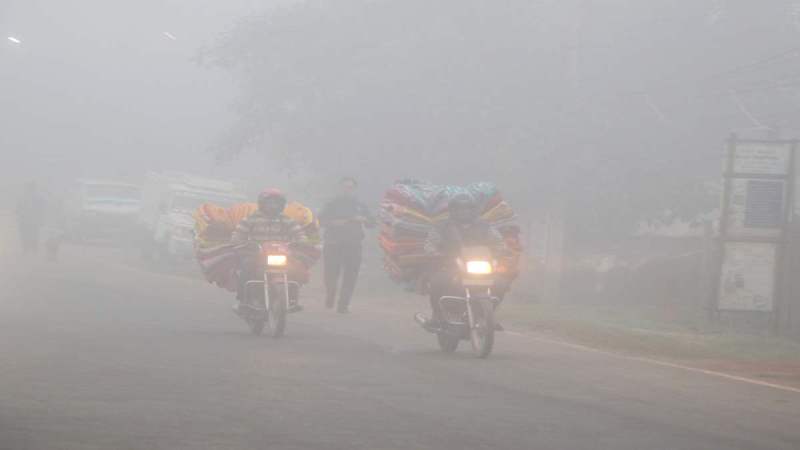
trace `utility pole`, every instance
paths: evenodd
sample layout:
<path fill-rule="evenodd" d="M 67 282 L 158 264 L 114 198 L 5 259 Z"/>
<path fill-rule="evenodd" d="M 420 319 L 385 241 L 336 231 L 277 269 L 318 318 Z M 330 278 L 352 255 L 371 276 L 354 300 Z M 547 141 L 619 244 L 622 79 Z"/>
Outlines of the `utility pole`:
<path fill-rule="evenodd" d="M 558 133 L 561 158 L 556 159 L 560 161 L 558 169 L 557 184 L 547 216 L 546 237 L 546 257 L 544 262 L 545 278 L 544 297 L 549 301 L 559 301 L 561 297 L 561 283 L 564 266 L 564 256 L 567 239 L 566 232 L 566 218 L 569 208 L 569 194 L 567 181 L 571 169 L 568 161 L 576 154 L 581 140 L 574 130 L 580 127 L 575 127 L 573 122 L 577 120 L 582 123 L 584 105 L 581 82 L 581 54 L 583 26 L 589 4 L 587 0 L 576 0 L 570 6 L 568 13 L 570 17 L 569 27 L 565 32 L 565 77 L 567 81 L 561 120 L 562 126 Z"/>

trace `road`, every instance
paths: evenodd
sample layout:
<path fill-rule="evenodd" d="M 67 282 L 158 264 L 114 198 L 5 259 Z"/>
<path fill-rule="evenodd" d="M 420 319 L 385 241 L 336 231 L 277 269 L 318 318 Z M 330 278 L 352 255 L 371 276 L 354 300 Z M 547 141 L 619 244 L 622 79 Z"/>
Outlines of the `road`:
<path fill-rule="evenodd" d="M 280 340 L 250 336 L 229 309 L 229 295 L 196 279 L 142 270 L 108 248 L 67 249 L 58 264 L 17 256 L 3 259 L 0 304 L 0 449 L 18 450 L 73 449 L 228 449 L 388 449 L 615 449 L 800 449 L 800 393 L 550 343 L 523 334 L 505 333 L 498 338 L 495 354 L 488 360 L 476 360 L 466 352 L 445 356 L 436 350 L 433 339 L 419 330 L 407 313 L 422 304 L 415 297 L 393 309 L 375 299 L 365 299 L 349 317 L 328 313 L 312 297 L 306 300 L 308 311 L 290 317 L 288 336 Z"/>

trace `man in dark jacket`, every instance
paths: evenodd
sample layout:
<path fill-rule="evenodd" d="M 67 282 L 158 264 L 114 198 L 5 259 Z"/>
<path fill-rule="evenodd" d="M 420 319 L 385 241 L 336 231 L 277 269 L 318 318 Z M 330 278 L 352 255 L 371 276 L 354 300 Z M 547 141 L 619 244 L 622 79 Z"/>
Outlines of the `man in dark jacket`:
<path fill-rule="evenodd" d="M 357 181 L 347 176 L 340 181 L 340 193 L 325 205 L 319 215 L 320 224 L 324 229 L 324 237 L 323 256 L 326 290 L 326 307 L 333 308 L 336 304 L 338 313 L 349 313 L 349 306 L 356 284 L 360 268 L 362 256 L 362 243 L 364 236 L 364 226 L 371 228 L 376 224 L 367 207 L 356 198 Z M 342 282 L 337 305 L 336 300 L 340 277 Z"/>

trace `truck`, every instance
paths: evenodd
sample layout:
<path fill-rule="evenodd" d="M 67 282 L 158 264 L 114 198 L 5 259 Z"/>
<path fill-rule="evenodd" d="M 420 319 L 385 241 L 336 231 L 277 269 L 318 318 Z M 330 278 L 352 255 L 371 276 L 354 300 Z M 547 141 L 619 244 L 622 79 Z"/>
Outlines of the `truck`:
<path fill-rule="evenodd" d="M 141 192 L 138 185 L 121 181 L 96 179 L 77 179 L 67 190 L 63 203 L 63 226 L 65 237 L 73 242 L 83 242 L 88 240 L 101 238 L 121 240 L 132 234 L 135 230 L 141 204 Z"/>
<path fill-rule="evenodd" d="M 169 260 L 190 259 L 193 255 L 194 231 L 193 212 L 204 203 L 212 203 L 222 207 L 230 207 L 247 199 L 236 184 L 232 182 L 173 172 L 158 173 L 151 172 L 146 175 L 142 188 L 142 204 L 139 216 L 139 224 L 143 241 L 141 247 L 143 256 L 149 260 L 157 257 Z"/>

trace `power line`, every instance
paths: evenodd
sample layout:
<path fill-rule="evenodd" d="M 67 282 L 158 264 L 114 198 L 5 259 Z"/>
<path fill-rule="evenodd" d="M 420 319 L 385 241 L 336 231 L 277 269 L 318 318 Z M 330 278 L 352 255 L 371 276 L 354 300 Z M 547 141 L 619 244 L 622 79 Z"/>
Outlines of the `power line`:
<path fill-rule="evenodd" d="M 697 79 L 689 80 L 676 80 L 666 81 L 658 84 L 658 87 L 663 87 L 687 85 L 699 85 L 718 80 L 721 78 L 738 74 L 769 65 L 769 64 L 790 58 L 800 56 L 800 47 L 793 47 L 793 48 L 754 61 L 727 69 L 726 70 L 710 74 Z M 652 91 L 654 89 L 642 89 L 633 91 L 622 91 L 618 92 L 619 96 L 630 95 L 642 95 Z"/>
<path fill-rule="evenodd" d="M 756 117 L 751 113 L 739 96 L 735 90 L 731 90 L 730 93 L 731 97 L 739 110 L 749 119 L 756 129 L 771 129 L 766 126 Z"/>

